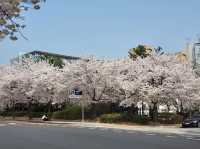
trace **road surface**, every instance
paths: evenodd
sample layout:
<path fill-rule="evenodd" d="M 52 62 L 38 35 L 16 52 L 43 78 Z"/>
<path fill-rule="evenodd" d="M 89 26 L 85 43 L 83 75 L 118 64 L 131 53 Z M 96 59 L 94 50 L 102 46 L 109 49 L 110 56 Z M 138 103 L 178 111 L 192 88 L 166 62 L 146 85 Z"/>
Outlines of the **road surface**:
<path fill-rule="evenodd" d="M 185 135 L 183 136 L 171 134 L 162 134 L 143 132 L 112 129 L 100 128 L 63 127 L 49 126 L 39 126 L 21 125 L 17 125 L 10 123 L 12 124 L 0 124 L 0 148 L 3 149 L 196 149 L 200 148 L 200 136 L 198 135 L 194 136 L 190 135 L 190 136 Z"/>

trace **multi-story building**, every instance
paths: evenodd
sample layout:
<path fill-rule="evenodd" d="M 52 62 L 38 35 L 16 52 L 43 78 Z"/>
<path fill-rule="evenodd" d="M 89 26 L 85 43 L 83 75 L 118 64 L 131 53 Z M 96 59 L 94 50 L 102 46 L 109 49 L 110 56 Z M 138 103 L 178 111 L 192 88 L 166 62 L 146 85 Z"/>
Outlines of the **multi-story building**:
<path fill-rule="evenodd" d="M 34 59 L 38 60 L 36 59 L 44 58 L 55 59 L 53 60 L 57 59 L 58 61 L 58 59 L 62 61 L 62 63 L 71 62 L 82 59 L 79 57 L 70 56 L 64 55 L 53 53 L 41 51 L 31 51 L 33 52 L 24 53 L 20 53 L 19 56 L 13 59 L 11 59 L 11 63 L 17 62 L 21 62 L 23 59 L 24 58 L 30 57 L 30 58 Z"/>
<path fill-rule="evenodd" d="M 194 67 L 195 68 L 199 69 L 200 67 L 200 41 L 196 43 L 195 42 L 193 47 L 192 50 L 192 59 Z"/>
<path fill-rule="evenodd" d="M 188 43 L 186 49 L 181 52 L 181 53 L 185 54 L 188 61 L 191 62 L 192 66 L 196 69 L 200 69 L 200 38 L 198 42 Z"/>

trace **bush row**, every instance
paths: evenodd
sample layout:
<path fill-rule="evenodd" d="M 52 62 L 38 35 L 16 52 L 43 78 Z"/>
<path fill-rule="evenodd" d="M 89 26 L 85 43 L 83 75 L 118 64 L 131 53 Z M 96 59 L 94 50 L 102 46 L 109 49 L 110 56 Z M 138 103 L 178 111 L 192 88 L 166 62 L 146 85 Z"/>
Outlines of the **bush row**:
<path fill-rule="evenodd" d="M 183 116 L 173 113 L 159 113 L 158 116 L 158 122 L 162 124 L 180 124 L 182 122 L 183 118 Z"/>
<path fill-rule="evenodd" d="M 105 114 L 101 116 L 100 116 L 99 120 L 101 121 L 99 122 L 108 123 L 114 123 L 125 122 L 129 122 L 143 124 L 148 124 L 149 120 L 149 118 L 145 116 L 141 116 L 135 115 L 136 116 L 131 116 L 126 113 L 113 113 L 111 114 Z"/>
<path fill-rule="evenodd" d="M 85 108 L 85 118 L 88 119 L 95 120 L 93 119 L 99 118 L 100 122 L 109 123 L 114 123 L 127 122 L 143 124 L 147 124 L 151 121 L 149 117 L 145 116 L 139 116 L 129 112 L 123 112 L 119 110 L 113 106 L 101 104 L 97 105 L 93 105 L 87 108 Z M 81 107 L 77 105 L 67 105 L 61 111 L 57 111 L 52 113 L 48 113 L 49 117 L 54 119 L 69 120 L 80 120 L 81 118 Z M 159 114 L 158 115 L 158 123 L 165 124 L 176 124 L 181 123 L 182 119 L 182 116 L 172 113 L 161 113 Z M 43 115 L 47 113 L 43 112 L 32 112 L 28 113 L 27 111 L 23 112 L 14 112 L 8 111 L 6 112 L 0 112 L 1 116 L 15 116 L 17 117 L 26 116 L 34 118 L 41 118 L 42 116 Z M 110 112 L 114 111 L 114 113 Z"/>
<path fill-rule="evenodd" d="M 30 112 L 32 113 L 23 112 L 19 111 L 21 112 L 1 112 L 0 115 L 4 117 L 9 117 L 13 116 L 18 117 L 22 117 L 29 116 L 34 118 L 38 118 L 42 117 L 42 115 L 46 114 L 43 112 Z"/>
<path fill-rule="evenodd" d="M 114 113 L 110 114 L 107 114 L 101 115 L 99 119 L 101 123 L 102 122 L 107 123 L 111 123 L 128 122 L 142 124 L 149 124 L 147 123 L 151 122 L 150 118 L 146 116 L 132 115 L 130 115 L 126 113 Z M 174 113 L 160 113 L 158 116 L 158 123 L 163 124 L 179 124 L 181 123 L 183 118 L 182 117 L 181 115 L 178 115 Z"/>
<path fill-rule="evenodd" d="M 53 119 L 58 119 L 73 120 L 77 120 L 81 119 L 81 107 L 76 105 L 68 105 L 68 107 L 67 105 L 63 111 L 58 111 L 53 113 L 52 116 Z"/>

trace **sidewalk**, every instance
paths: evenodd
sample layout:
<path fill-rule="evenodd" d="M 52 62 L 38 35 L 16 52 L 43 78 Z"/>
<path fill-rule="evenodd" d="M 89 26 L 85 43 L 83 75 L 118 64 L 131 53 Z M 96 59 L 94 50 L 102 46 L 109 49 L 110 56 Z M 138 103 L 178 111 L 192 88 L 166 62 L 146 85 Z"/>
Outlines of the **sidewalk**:
<path fill-rule="evenodd" d="M 200 136 L 200 128 L 179 128 L 181 127 L 177 125 L 169 126 L 158 126 L 136 125 L 118 124 L 97 123 L 95 122 L 82 122 L 64 121 L 48 121 L 44 122 L 40 120 L 24 121 L 12 121 L 12 120 L 10 121 L 0 121 L 0 125 L 2 123 L 12 124 L 27 125 L 41 125 L 52 126 L 65 127 L 90 128 L 96 129 L 100 128 L 107 129 L 113 129 L 129 131 L 135 131 L 149 133 L 169 134 L 186 135 L 193 135 Z"/>
<path fill-rule="evenodd" d="M 130 131 L 137 131 L 151 133 L 169 134 L 190 135 L 195 135 L 200 136 L 200 128 L 187 128 L 189 129 L 180 128 L 180 126 L 179 125 L 165 126 L 158 126 L 140 125 L 136 125 L 118 124 L 113 124 L 101 123 L 97 123 L 83 122 L 85 123 L 79 122 L 61 122 L 53 121 L 49 123 L 52 124 L 69 124 L 75 127 L 95 128 L 101 128 L 112 129 L 116 129 Z"/>

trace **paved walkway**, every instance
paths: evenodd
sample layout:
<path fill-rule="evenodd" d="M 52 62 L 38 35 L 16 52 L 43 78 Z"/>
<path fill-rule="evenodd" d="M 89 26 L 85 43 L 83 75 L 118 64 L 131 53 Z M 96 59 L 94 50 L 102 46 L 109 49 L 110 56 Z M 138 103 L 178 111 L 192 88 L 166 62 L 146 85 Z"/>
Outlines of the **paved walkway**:
<path fill-rule="evenodd" d="M 169 126 L 152 126 L 134 125 L 116 124 L 97 123 L 87 122 L 75 122 L 57 121 L 46 121 L 48 122 L 36 121 L 29 122 L 23 121 L 0 121 L 1 126 L 2 125 L 6 124 L 11 125 L 36 125 L 49 126 L 68 127 L 72 127 L 96 129 L 113 129 L 129 131 L 137 131 L 151 133 L 169 134 L 186 135 L 200 136 L 200 128 L 181 128 L 177 125 Z"/>

